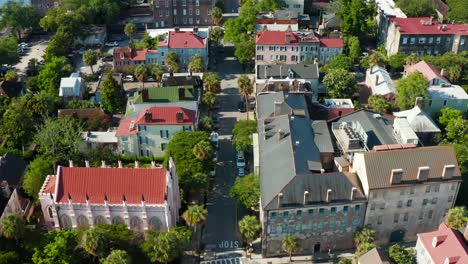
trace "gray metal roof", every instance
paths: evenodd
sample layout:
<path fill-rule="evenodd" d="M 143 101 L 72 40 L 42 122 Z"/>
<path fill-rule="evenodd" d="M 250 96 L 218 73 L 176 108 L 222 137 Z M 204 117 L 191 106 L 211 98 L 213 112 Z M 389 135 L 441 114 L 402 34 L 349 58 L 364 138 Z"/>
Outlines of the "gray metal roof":
<path fill-rule="evenodd" d="M 428 177 L 428 181 L 442 179 L 443 171 L 445 165 L 455 165 L 455 170 L 453 179 L 457 179 L 461 180 L 459 167 L 453 146 L 432 146 L 398 150 L 382 151 L 362 153 L 358 153 L 355 155 L 364 155 L 364 161 L 367 174 L 369 187 L 370 189 L 391 187 L 390 178 L 393 169 L 403 169 L 403 174 L 401 184 L 412 184 L 417 183 L 418 168 L 427 166 L 430 168 Z"/>
<path fill-rule="evenodd" d="M 349 114 L 332 121 L 335 122 L 358 122 L 365 131 L 368 137 L 367 141 L 367 145 L 370 150 L 377 145 L 394 144 L 398 143 L 393 133 L 393 120 L 374 112 L 369 110 L 362 109 Z"/>
<path fill-rule="evenodd" d="M 327 122 L 324 120 L 316 120 L 312 122 L 312 127 L 314 135 L 314 141 L 318 148 L 321 153 L 333 153 L 334 151 L 333 143 L 332 142 L 329 128 Z"/>
<path fill-rule="evenodd" d="M 9 185 L 19 187 L 26 169 L 27 163 L 20 157 L 14 154 L 8 153 L 1 157 L 0 158 L 0 182 L 7 181 Z"/>
<path fill-rule="evenodd" d="M 298 64 L 278 65 L 257 65 L 257 79 L 271 79 L 269 78 L 278 79 L 284 79 L 288 78 L 290 72 L 292 72 L 292 79 L 318 79 L 319 75 L 318 64 L 307 64 L 302 63 Z"/>
<path fill-rule="evenodd" d="M 303 94 L 279 92 L 274 93 L 260 94 L 257 99 L 257 110 L 258 118 L 260 119 L 277 115 L 292 114 L 293 110 L 303 110 L 307 118 L 309 116 L 306 102 Z M 275 102 L 281 103 L 275 114 Z"/>

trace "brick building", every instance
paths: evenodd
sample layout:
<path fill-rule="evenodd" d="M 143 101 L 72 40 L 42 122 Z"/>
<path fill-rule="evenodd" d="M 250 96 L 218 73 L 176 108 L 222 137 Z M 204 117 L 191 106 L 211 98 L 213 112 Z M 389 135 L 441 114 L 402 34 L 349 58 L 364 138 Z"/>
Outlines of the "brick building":
<path fill-rule="evenodd" d="M 215 3 L 213 0 L 152 0 L 153 13 L 154 21 L 155 21 L 154 26 L 157 28 L 164 28 L 180 26 L 182 27 L 187 26 L 206 26 L 211 25 L 211 17 L 210 12 Z"/>

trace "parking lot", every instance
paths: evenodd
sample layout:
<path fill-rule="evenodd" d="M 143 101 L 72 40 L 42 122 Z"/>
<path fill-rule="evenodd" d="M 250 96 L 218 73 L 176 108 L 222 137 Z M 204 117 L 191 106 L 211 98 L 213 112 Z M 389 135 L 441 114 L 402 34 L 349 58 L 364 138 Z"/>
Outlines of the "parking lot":
<path fill-rule="evenodd" d="M 33 58 L 37 59 L 39 61 L 43 60 L 43 57 L 45 53 L 45 49 L 47 48 L 48 44 L 48 40 L 42 40 L 28 43 L 29 47 L 25 55 L 20 57 L 20 62 L 17 64 L 15 66 L 18 71 L 18 73 L 25 75 L 27 66 L 28 66 L 28 62 Z"/>

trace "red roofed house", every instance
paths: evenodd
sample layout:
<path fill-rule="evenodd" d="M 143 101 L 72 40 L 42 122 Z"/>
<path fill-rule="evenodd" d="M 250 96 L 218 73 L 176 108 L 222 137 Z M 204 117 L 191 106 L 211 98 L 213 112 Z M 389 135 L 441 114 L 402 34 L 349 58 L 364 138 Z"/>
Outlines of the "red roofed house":
<path fill-rule="evenodd" d="M 320 41 L 320 55 L 319 60 L 322 62 L 326 63 L 330 61 L 333 57 L 338 55 L 342 53 L 343 49 L 344 43 L 342 38 L 321 38 Z"/>
<path fill-rule="evenodd" d="M 147 54 L 152 53 L 157 53 L 157 51 L 155 50 L 142 49 L 140 50 L 133 49 L 129 47 L 118 47 L 113 49 L 113 69 L 124 69 L 130 66 L 136 66 L 140 64 L 147 64 Z"/>
<path fill-rule="evenodd" d="M 170 31 L 165 40 L 161 41 L 158 45 L 158 53 L 149 55 L 147 59 L 155 58 L 159 61 L 164 65 L 164 59 L 167 53 L 174 51 L 178 54 L 181 68 L 186 71 L 191 57 L 195 55 L 195 54 L 199 54 L 203 57 L 205 65 L 205 69 L 208 65 L 208 43 L 207 39 L 198 35 L 196 29 L 194 32 L 190 31 L 180 31 L 177 27 L 174 31 Z"/>
<path fill-rule="evenodd" d="M 468 263 L 468 249 L 467 242 L 460 232 L 449 227 L 445 223 L 441 223 L 438 230 L 431 232 L 418 234 L 418 239 L 416 245 L 417 263 L 432 264 L 461 264 Z"/>
<path fill-rule="evenodd" d="M 174 162 L 170 158 L 169 165 L 169 170 L 162 168 L 122 168 L 121 163 L 119 168 L 106 167 L 105 162 L 101 168 L 79 167 L 58 167 L 56 175 L 48 175 L 39 193 L 39 197 L 45 221 L 49 228 L 57 230 L 71 228 L 92 226 L 103 223 L 114 224 L 126 224 L 132 231 L 141 232 L 149 229 L 158 230 L 165 230 L 177 224 L 180 201 L 178 179 Z"/>
<path fill-rule="evenodd" d="M 164 155 L 167 144 L 174 133 L 181 131 L 192 131 L 197 129 L 198 119 L 196 111 L 174 106 L 155 106 L 141 111 L 137 117 L 121 120 L 115 136 L 118 140 L 119 152 L 124 155 L 153 157 Z"/>
<path fill-rule="evenodd" d="M 390 19 L 390 23 L 387 29 L 386 40 L 381 40 L 384 44 L 389 56 L 401 52 L 409 54 L 416 53 L 421 56 L 424 55 L 437 55 L 449 52 L 457 53 L 468 50 L 468 24 L 441 24 L 429 17 L 420 17 L 402 18 L 394 17 Z"/>
<path fill-rule="evenodd" d="M 428 81 L 428 85 L 441 85 L 446 84 L 450 85 L 450 83 L 443 75 L 443 71 L 439 71 L 434 65 L 430 64 L 423 60 L 415 64 L 405 66 L 405 76 L 415 72 L 419 72 L 423 74 L 424 76 Z"/>

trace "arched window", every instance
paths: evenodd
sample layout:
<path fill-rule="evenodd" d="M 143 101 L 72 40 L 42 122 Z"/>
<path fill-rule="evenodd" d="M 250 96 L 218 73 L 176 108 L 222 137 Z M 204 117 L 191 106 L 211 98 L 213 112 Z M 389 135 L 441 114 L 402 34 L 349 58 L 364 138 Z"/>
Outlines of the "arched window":
<path fill-rule="evenodd" d="M 60 224 L 62 229 L 68 229 L 72 228 L 72 223 L 71 218 L 67 215 L 65 214 L 60 217 Z"/>
<path fill-rule="evenodd" d="M 86 216 L 82 215 L 79 215 L 77 218 L 77 226 L 80 227 L 89 227 L 89 222 Z"/>
<path fill-rule="evenodd" d="M 94 221 L 95 225 L 102 224 L 106 224 L 107 222 L 105 218 L 101 215 L 99 215 L 95 217 Z"/>
<path fill-rule="evenodd" d="M 149 229 L 154 230 L 161 230 L 163 225 L 162 224 L 161 220 L 157 217 L 152 217 L 151 219 L 150 217 L 149 224 Z"/>
<path fill-rule="evenodd" d="M 130 228 L 132 231 L 137 232 L 143 231 L 143 228 L 142 221 L 139 217 L 135 216 L 130 219 Z"/>
<path fill-rule="evenodd" d="M 125 224 L 125 222 L 123 218 L 119 216 L 116 216 L 112 218 L 112 224 Z"/>

